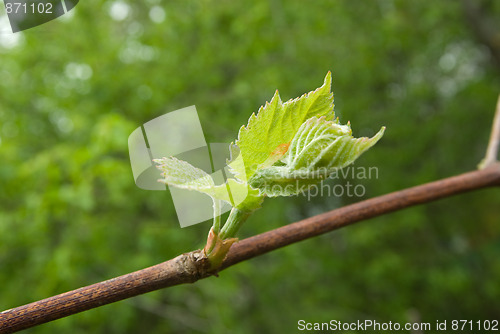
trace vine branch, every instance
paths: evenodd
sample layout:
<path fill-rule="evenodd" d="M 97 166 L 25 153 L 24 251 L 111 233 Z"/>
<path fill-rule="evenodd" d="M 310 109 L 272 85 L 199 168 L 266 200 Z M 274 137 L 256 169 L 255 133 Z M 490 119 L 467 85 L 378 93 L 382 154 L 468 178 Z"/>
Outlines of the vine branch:
<path fill-rule="evenodd" d="M 496 159 L 500 138 L 500 97 L 493 122 L 492 131 L 485 159 L 481 164 L 481 169 L 387 194 L 353 204 L 266 232 L 234 243 L 218 271 L 223 270 L 238 263 L 297 242 L 371 218 L 416 205 L 430 202 L 446 197 L 487 187 L 500 186 L 500 164 Z M 193 282 L 217 274 L 217 272 L 211 271 L 207 259 L 200 249 L 192 252 L 183 254 L 160 264 L 121 276 L 8 310 L 0 312 L 0 334 L 11 333 L 94 308 L 162 288 Z"/>

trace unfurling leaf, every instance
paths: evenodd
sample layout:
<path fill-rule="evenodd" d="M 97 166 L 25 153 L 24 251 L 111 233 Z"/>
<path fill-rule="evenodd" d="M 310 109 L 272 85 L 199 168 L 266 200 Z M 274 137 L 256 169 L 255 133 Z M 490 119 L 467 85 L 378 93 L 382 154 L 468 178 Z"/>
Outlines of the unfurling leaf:
<path fill-rule="evenodd" d="M 163 179 L 159 180 L 159 182 L 185 189 L 196 190 L 202 192 L 208 191 L 205 189 L 213 189 L 215 184 L 211 176 L 202 170 L 185 161 L 172 157 L 156 159 L 152 160 L 159 165 L 156 167 L 161 170 Z"/>
<path fill-rule="evenodd" d="M 204 171 L 192 165 L 185 161 L 172 157 L 156 159 L 152 160 L 159 165 L 156 167 L 161 170 L 163 179 L 158 181 L 181 189 L 193 190 L 209 195 L 214 200 L 221 200 L 227 202 L 232 206 L 244 210 L 254 210 L 259 207 L 262 202 L 263 198 L 257 190 L 249 187 L 246 183 L 230 178 L 224 183 L 216 186 L 212 177 Z"/>
<path fill-rule="evenodd" d="M 341 125 L 336 121 L 329 121 L 322 117 L 320 118 L 313 117 L 302 124 L 293 139 L 286 154 L 282 160 L 285 166 L 274 166 L 260 170 L 248 181 L 250 185 L 269 197 L 294 195 L 307 190 L 310 186 L 323 180 L 336 171 L 352 163 L 364 152 L 376 143 L 382 136 L 384 132 L 384 126 L 373 138 L 354 138 L 349 124 Z"/>
<path fill-rule="evenodd" d="M 283 103 L 277 91 L 269 103 L 260 108 L 257 115 L 252 114 L 246 127 L 242 126 L 235 144 L 231 144 L 231 156 L 238 156 L 237 151 L 241 154 L 244 163 L 230 164 L 233 173 L 239 179 L 246 182 L 260 169 L 267 167 L 272 160 L 279 152 L 278 148 L 288 145 L 302 124 L 308 119 L 314 116 L 321 117 L 331 121 L 334 117 L 333 106 L 333 95 L 331 91 L 331 75 L 329 71 L 321 87 L 298 98 Z"/>
<path fill-rule="evenodd" d="M 320 118 L 313 117 L 305 122 L 301 127 L 293 139 L 284 161 L 287 166 L 294 171 L 303 168 L 309 171 L 316 171 L 323 168 L 327 170 L 327 175 L 352 163 L 364 152 L 374 145 L 382 136 L 385 130 L 383 126 L 374 137 L 370 138 L 365 137 L 357 138 L 353 138 L 349 122 L 346 126 L 338 124 L 338 120 L 333 122 Z"/>
<path fill-rule="evenodd" d="M 168 185 L 183 189 L 192 190 L 207 194 L 215 200 L 222 200 L 231 204 L 231 200 L 227 192 L 226 184 L 220 185 L 215 185 L 212 177 L 204 171 L 192 165 L 185 161 L 172 157 L 156 159 L 152 160 L 159 165 L 156 167 L 161 170 L 163 179 L 158 181 Z M 232 184 L 235 188 L 238 186 Z"/>

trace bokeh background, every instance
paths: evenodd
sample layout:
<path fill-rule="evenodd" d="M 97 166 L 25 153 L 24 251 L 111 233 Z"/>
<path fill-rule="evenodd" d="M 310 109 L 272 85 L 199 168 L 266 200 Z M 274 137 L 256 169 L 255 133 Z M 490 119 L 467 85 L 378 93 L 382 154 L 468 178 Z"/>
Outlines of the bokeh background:
<path fill-rule="evenodd" d="M 485 152 L 496 100 L 500 91 L 500 2 L 495 0 L 432 1 L 386 0 L 362 1 L 211 1 L 81 1 L 73 11 L 61 18 L 17 34 L 10 34 L 4 8 L 0 10 L 0 159 L 0 309 L 6 309 L 146 267 L 203 246 L 210 222 L 180 229 L 169 193 L 140 190 L 134 184 L 128 158 L 127 137 L 136 127 L 157 116 L 190 105 L 196 104 L 208 143 L 233 141 L 241 124 L 279 89 L 284 101 L 319 87 L 327 71 L 332 70 L 336 112 L 343 123 L 351 121 L 355 136 L 373 135 L 383 124 L 388 128 L 383 139 L 356 162 L 357 166 L 375 166 L 380 170 L 378 179 L 356 180 L 365 186 L 367 198 L 475 169 Z M 314 322 L 372 320 L 387 322 L 498 319 L 500 307 L 500 190 L 487 189 L 390 214 L 285 248 L 238 265 L 212 278 L 139 296 L 30 329 L 27 333 L 295 333 L 299 319 Z M 320 197 L 309 201 L 301 197 L 268 200 L 240 231 L 241 238 L 263 232 L 362 199 Z"/>

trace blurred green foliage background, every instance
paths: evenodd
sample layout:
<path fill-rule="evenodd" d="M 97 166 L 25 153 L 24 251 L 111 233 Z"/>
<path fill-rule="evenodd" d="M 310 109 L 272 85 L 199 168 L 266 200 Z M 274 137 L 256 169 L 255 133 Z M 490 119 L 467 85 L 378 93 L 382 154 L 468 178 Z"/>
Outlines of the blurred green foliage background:
<path fill-rule="evenodd" d="M 405 0 L 343 1 L 211 1 L 83 1 L 67 16 L 17 34 L 0 31 L 0 309 L 6 309 L 146 267 L 203 246 L 210 222 L 180 229 L 168 192 L 143 191 L 135 186 L 128 159 L 127 136 L 138 126 L 161 114 L 195 104 L 208 142 L 230 142 L 246 119 L 279 89 L 284 101 L 319 87 L 327 71 L 332 70 L 336 112 L 343 123 L 350 120 L 356 137 L 372 135 L 383 125 L 387 126 L 386 136 L 355 165 L 379 168 L 379 179 L 353 180 L 366 186 L 366 198 L 475 169 L 484 154 L 496 100 L 500 89 L 500 2 L 492 0 L 472 1 L 413 1 Z M 488 189 L 447 199 L 373 219 L 248 261 L 201 282 L 158 291 L 86 312 L 31 329 L 26 333 L 297 333 L 297 321 L 326 322 L 333 318 L 345 322 L 368 319 L 396 322 L 499 318 L 500 306 L 500 190 Z M 271 199 L 246 224 L 240 233 L 242 238 L 360 200 L 347 197 Z M 0 22 L 6 28 L 5 12 L 2 6 Z"/>

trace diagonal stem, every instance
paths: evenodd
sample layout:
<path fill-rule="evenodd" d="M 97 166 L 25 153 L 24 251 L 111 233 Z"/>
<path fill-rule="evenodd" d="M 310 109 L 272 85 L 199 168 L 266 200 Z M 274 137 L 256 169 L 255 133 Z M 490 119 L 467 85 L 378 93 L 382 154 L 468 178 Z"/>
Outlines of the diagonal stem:
<path fill-rule="evenodd" d="M 498 161 L 497 159 L 498 151 L 500 143 L 500 94 L 497 102 L 495 115 L 493 121 L 492 128 L 488 145 L 485 158 L 481 162 L 478 167 L 479 169 L 483 169 L 493 164 Z"/>

